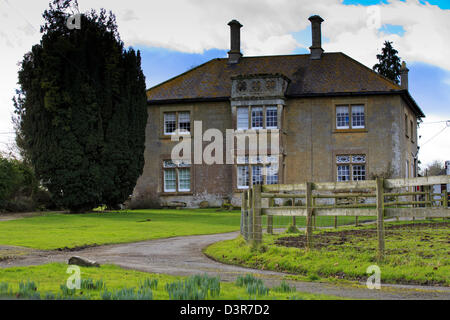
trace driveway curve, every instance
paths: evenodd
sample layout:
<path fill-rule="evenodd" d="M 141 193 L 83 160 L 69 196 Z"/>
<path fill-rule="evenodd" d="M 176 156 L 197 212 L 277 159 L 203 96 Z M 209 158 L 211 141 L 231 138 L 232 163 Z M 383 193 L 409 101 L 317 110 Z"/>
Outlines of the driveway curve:
<path fill-rule="evenodd" d="M 47 251 L 32 251 L 24 255 L 5 260 L 0 262 L 0 268 L 20 266 L 40 265 L 55 262 L 65 262 L 72 256 L 81 256 L 98 262 L 102 264 L 114 264 L 124 268 L 153 273 L 158 273 L 179 276 L 186 276 L 205 273 L 215 276 L 220 276 L 222 281 L 235 281 L 238 275 L 252 273 L 263 279 L 268 286 L 278 285 L 286 274 L 277 272 L 251 269 L 219 263 L 205 256 L 202 251 L 205 247 L 220 241 L 233 239 L 238 235 L 237 231 L 232 233 L 196 236 L 190 236 L 153 240 L 134 243 L 99 246 L 71 252 Z M 332 295 L 342 297 L 356 299 L 439 299 L 450 300 L 450 287 L 433 287 L 384 285 L 381 290 L 371 290 L 361 287 L 325 283 L 292 281 L 291 284 L 296 286 L 297 290 L 301 292 Z M 12 247 L 0 247 L 4 250 L 11 249 L 19 249 Z"/>

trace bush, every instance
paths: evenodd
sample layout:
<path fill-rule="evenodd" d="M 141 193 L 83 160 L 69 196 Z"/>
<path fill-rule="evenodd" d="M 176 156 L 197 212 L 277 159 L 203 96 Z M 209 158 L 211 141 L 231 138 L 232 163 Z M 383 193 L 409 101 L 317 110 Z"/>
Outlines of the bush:
<path fill-rule="evenodd" d="M 292 225 L 290 225 L 286 232 L 287 233 L 300 233 L 300 231 L 296 226 Z"/>
<path fill-rule="evenodd" d="M 13 199 L 4 201 L 3 204 L 3 210 L 9 212 L 29 212 L 34 211 L 35 207 L 35 203 L 34 202 L 30 197 L 20 196 Z"/>
<path fill-rule="evenodd" d="M 0 211 L 18 212 L 33 211 L 35 206 L 32 197 L 38 188 L 38 185 L 33 168 L 24 162 L 14 159 L 8 159 L 0 156 Z"/>

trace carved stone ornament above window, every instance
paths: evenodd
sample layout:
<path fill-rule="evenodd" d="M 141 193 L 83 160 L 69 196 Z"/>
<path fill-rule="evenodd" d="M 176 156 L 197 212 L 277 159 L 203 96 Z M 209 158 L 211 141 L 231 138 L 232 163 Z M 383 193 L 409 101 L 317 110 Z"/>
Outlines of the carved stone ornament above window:
<path fill-rule="evenodd" d="M 366 156 L 364 155 L 354 155 L 356 156 L 352 156 L 352 162 L 355 163 L 366 163 Z"/>
<path fill-rule="evenodd" d="M 237 86 L 237 90 L 240 92 L 243 92 L 247 90 L 247 83 L 244 81 L 240 81 Z"/>
<path fill-rule="evenodd" d="M 350 163 L 350 156 L 337 156 L 336 158 L 336 162 L 339 163 Z"/>
<path fill-rule="evenodd" d="M 261 81 L 257 80 L 255 81 L 253 81 L 252 84 L 252 91 L 257 92 L 261 91 Z"/>
<path fill-rule="evenodd" d="M 254 74 L 252 75 L 241 75 L 232 77 L 232 89 L 231 96 L 232 100 L 237 101 L 260 99 L 284 99 L 288 84 L 291 81 L 283 75 L 279 74 Z"/>
<path fill-rule="evenodd" d="M 276 88 L 276 84 L 275 80 L 267 80 L 266 83 L 266 89 L 270 91 L 274 90 Z"/>

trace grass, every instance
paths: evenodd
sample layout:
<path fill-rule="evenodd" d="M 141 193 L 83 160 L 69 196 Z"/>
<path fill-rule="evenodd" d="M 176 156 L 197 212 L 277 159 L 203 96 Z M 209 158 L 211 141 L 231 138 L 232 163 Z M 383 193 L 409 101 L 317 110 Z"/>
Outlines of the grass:
<path fill-rule="evenodd" d="M 135 242 L 147 240 L 180 236 L 222 233 L 236 231 L 240 229 L 240 213 L 236 211 L 230 212 L 218 212 L 212 208 L 204 210 L 141 210 L 112 213 L 92 213 L 81 215 L 73 215 L 57 213 L 47 213 L 41 216 L 11 221 L 0 222 L 0 245 L 21 246 L 36 249 L 49 250 L 80 247 L 88 245 L 99 245 Z"/>
<path fill-rule="evenodd" d="M 154 300 L 185 299 L 231 300 L 266 299 L 280 299 L 284 300 L 295 299 L 336 299 L 337 297 L 296 292 L 291 287 L 288 291 L 285 284 L 273 290 L 266 288 L 261 280 L 256 280 L 250 288 L 233 283 L 220 282 L 218 278 L 201 275 L 193 276 L 189 278 L 147 273 L 123 269 L 117 266 L 107 265 L 96 268 L 81 268 L 82 290 L 68 290 L 65 284 L 69 275 L 66 273 L 67 265 L 56 263 L 46 265 L 29 267 L 20 267 L 0 269 L 0 296 L 13 298 L 34 299 L 87 299 L 96 300 L 123 299 L 127 300 L 134 299 Z"/>
<path fill-rule="evenodd" d="M 316 247 L 308 252 L 303 248 L 304 234 L 291 234 L 263 235 L 263 245 L 258 248 L 251 247 L 240 237 L 234 240 L 217 243 L 204 250 L 207 255 L 221 262 L 255 268 L 293 273 L 299 275 L 296 280 L 306 280 L 310 281 L 343 279 L 348 280 L 363 280 L 367 279 L 366 269 L 372 265 L 378 265 L 381 269 L 381 282 L 386 283 L 395 283 L 450 286 L 450 249 L 449 224 L 443 225 L 444 220 L 435 219 L 412 223 L 396 222 L 386 223 L 386 257 L 381 263 L 375 260 L 377 243 L 375 226 L 355 227 L 342 227 L 337 230 L 332 229 L 318 231 L 314 233 Z"/>
<path fill-rule="evenodd" d="M 293 218 L 285 216 L 273 216 L 273 228 L 287 228 L 292 225 Z M 334 221 L 335 221 L 333 216 L 320 216 L 316 218 L 316 227 L 330 227 L 334 226 Z M 355 217 L 347 216 L 340 216 L 337 220 L 337 226 L 354 225 L 355 223 Z M 296 224 L 297 228 L 304 228 L 306 225 L 306 217 L 296 217 Z M 365 222 L 374 221 L 376 220 L 376 217 L 359 217 L 358 223 L 360 224 Z M 262 219 L 263 227 L 267 226 L 267 216 L 263 216 Z"/>
<path fill-rule="evenodd" d="M 127 243 L 148 240 L 181 236 L 224 233 L 240 230 L 240 211 L 220 212 L 214 209 L 203 209 L 189 210 L 141 210 L 103 213 L 99 212 L 80 215 L 74 215 L 58 213 L 45 213 L 36 217 L 30 217 L 17 220 L 0 222 L 0 245 L 18 246 L 44 250 L 50 250 L 97 245 Z M 325 217 L 318 217 L 316 226 L 332 226 L 335 218 Z M 274 219 L 274 227 L 288 227 L 292 220 L 284 217 Z M 354 223 L 354 218 L 348 217 L 340 217 L 337 223 L 342 224 Z M 297 226 L 302 227 L 305 222 L 303 216 L 297 219 Z"/>

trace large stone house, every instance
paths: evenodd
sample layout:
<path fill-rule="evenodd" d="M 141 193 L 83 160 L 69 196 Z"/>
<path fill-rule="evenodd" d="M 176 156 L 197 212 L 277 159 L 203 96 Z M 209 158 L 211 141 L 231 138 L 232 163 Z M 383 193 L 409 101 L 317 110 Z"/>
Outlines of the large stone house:
<path fill-rule="evenodd" d="M 321 17 L 311 16 L 313 42 L 310 54 L 294 55 L 244 57 L 240 51 L 240 23 L 234 20 L 229 23 L 231 30 L 231 48 L 228 58 L 215 59 L 148 90 L 148 120 L 144 171 L 137 184 L 132 199 L 133 207 L 158 207 L 174 201 L 181 201 L 194 208 L 206 200 L 211 206 L 218 206 L 227 200 L 239 205 L 240 193 L 252 184 L 265 184 L 365 180 L 379 174 L 389 174 L 393 177 L 412 177 L 417 175 L 417 122 L 425 116 L 408 91 L 408 70 L 403 63 L 400 86 L 385 78 L 341 52 L 325 53 L 321 46 Z M 177 129 L 194 140 L 210 129 L 217 129 L 225 134 L 227 129 L 235 129 L 235 136 L 268 133 L 280 143 L 277 151 L 266 147 L 271 162 L 261 160 L 249 161 L 249 157 L 235 154 L 233 163 L 213 164 L 171 161 L 171 154 L 177 142 L 171 140 L 174 134 L 180 134 Z M 201 121 L 202 132 L 194 132 L 195 121 Z M 273 170 L 264 170 L 271 165 Z"/>

